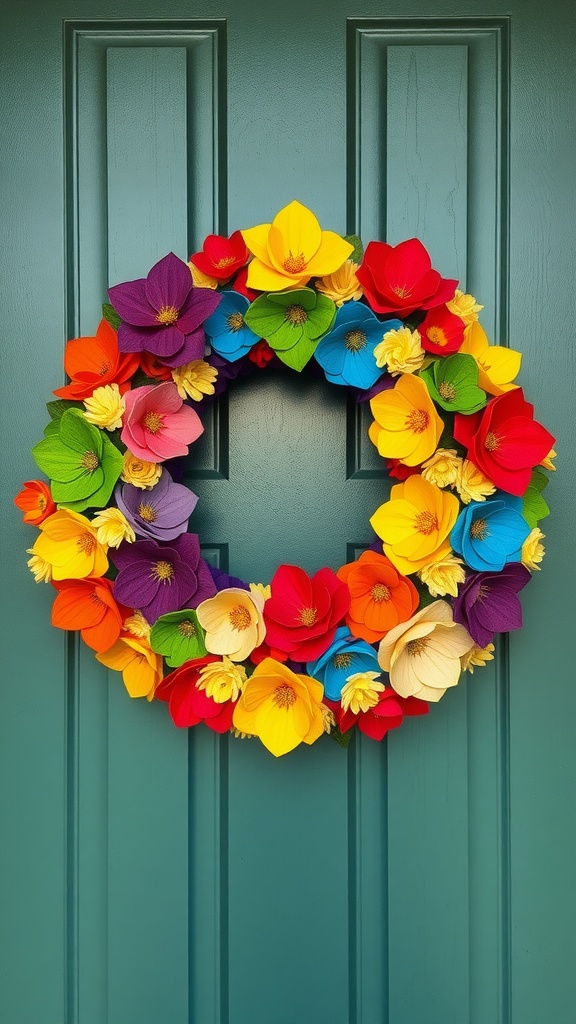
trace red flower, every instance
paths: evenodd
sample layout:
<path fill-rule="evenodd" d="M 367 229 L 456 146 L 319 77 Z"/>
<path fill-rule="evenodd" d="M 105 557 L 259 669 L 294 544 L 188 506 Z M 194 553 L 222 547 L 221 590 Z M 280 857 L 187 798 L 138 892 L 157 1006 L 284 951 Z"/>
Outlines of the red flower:
<path fill-rule="evenodd" d="M 262 339 L 254 345 L 248 354 L 248 358 L 253 362 L 262 370 L 274 356 L 274 352 L 266 341 Z"/>
<path fill-rule="evenodd" d="M 421 467 L 417 466 L 412 467 L 404 465 L 399 459 L 393 458 L 385 459 L 389 476 L 402 481 L 406 480 L 410 476 L 420 473 Z"/>
<path fill-rule="evenodd" d="M 72 382 L 54 391 L 55 396 L 65 399 L 82 400 L 91 396 L 96 388 L 116 382 L 122 395 L 130 388 L 129 381 L 138 366 L 138 355 L 134 353 L 119 353 L 117 333 L 106 320 L 101 319 L 95 337 L 81 337 L 68 341 L 65 348 L 64 365 L 66 373 Z"/>
<path fill-rule="evenodd" d="M 140 369 L 145 373 L 147 377 L 162 380 L 172 380 L 172 375 L 171 369 L 160 361 L 158 357 L 152 353 L 142 351 L 140 354 Z"/>
<path fill-rule="evenodd" d="M 248 298 L 250 302 L 254 301 L 260 293 L 252 289 L 247 287 L 247 281 L 248 267 L 243 267 L 237 274 L 232 283 L 232 289 L 236 292 L 241 294 Z"/>
<path fill-rule="evenodd" d="M 333 641 L 337 625 L 342 622 L 350 603 L 349 590 L 329 568 L 321 568 L 311 579 L 301 568 L 290 565 L 280 565 L 271 582 L 271 596 L 264 604 L 264 617 L 267 629 L 266 642 L 272 647 L 286 652 L 298 661 L 311 661 L 319 657 Z"/>
<path fill-rule="evenodd" d="M 544 459 L 555 443 L 554 437 L 539 423 L 533 420 L 534 407 L 526 401 L 521 388 L 516 388 L 490 400 L 484 410 L 472 415 L 457 414 L 455 418 L 454 438 L 467 448 L 468 458 L 499 488 L 518 497 L 524 495 L 530 482 L 532 469 Z"/>
<path fill-rule="evenodd" d="M 222 236 L 210 235 L 205 239 L 202 252 L 191 255 L 190 260 L 201 272 L 223 282 L 228 280 L 250 259 L 250 252 L 247 247 L 240 231 L 236 231 L 228 238 Z"/>
<path fill-rule="evenodd" d="M 285 662 L 288 658 L 288 654 L 285 652 L 271 647 L 265 642 L 252 651 L 250 655 L 250 659 L 256 666 L 264 660 L 271 657 L 280 662 Z"/>
<path fill-rule="evenodd" d="M 169 704 L 169 712 L 175 725 L 184 728 L 192 727 L 203 721 L 209 728 L 218 733 L 228 732 L 232 726 L 232 717 L 236 701 L 217 703 L 202 690 L 198 689 L 196 685 L 201 667 L 211 663 L 221 661 L 218 657 L 209 655 L 202 658 L 188 661 L 164 678 L 155 691 L 155 697 Z"/>
<path fill-rule="evenodd" d="M 409 716 L 426 714 L 429 709 L 428 704 L 424 701 L 414 697 L 402 698 L 389 686 L 379 696 L 379 703 L 364 713 L 353 714 L 350 710 L 344 711 L 340 703 L 325 699 L 324 703 L 333 711 L 339 731 L 345 734 L 356 722 L 361 732 L 375 740 L 381 741 L 390 729 L 399 727 L 402 723 L 404 715 Z"/>
<path fill-rule="evenodd" d="M 23 522 L 37 526 L 57 510 L 49 487 L 45 482 L 37 480 L 24 482 L 24 489 L 17 494 L 13 500 L 16 506 L 24 513 Z"/>
<path fill-rule="evenodd" d="M 378 313 L 395 313 L 404 318 L 418 309 L 428 309 L 446 302 L 453 298 L 458 280 L 443 279 L 437 271 L 433 270 L 428 252 L 418 239 L 412 238 L 395 246 L 372 240 L 366 248 L 361 266 L 356 273 L 371 308 Z"/>
<path fill-rule="evenodd" d="M 462 319 L 449 311 L 446 305 L 441 305 L 430 310 L 418 328 L 421 338 L 422 347 L 432 353 L 445 356 L 457 352 L 463 343 L 465 326 Z"/>

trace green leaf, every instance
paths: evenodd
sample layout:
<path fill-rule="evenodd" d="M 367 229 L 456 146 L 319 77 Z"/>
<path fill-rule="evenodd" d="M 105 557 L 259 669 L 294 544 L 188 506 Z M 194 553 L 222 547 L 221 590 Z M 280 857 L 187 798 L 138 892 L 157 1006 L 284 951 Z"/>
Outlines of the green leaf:
<path fill-rule="evenodd" d="M 59 399 L 48 402 L 46 406 L 51 419 L 55 421 L 60 420 L 62 416 L 68 409 L 75 408 L 83 411 L 84 409 L 83 403 L 69 400 Z"/>
<path fill-rule="evenodd" d="M 338 727 L 334 727 L 330 732 L 329 736 L 343 748 L 347 748 L 352 737 L 353 729 L 351 729 L 344 733 L 341 732 Z"/>
<path fill-rule="evenodd" d="M 346 235 L 345 240 L 354 247 L 349 259 L 358 264 L 362 263 L 363 253 L 363 245 L 359 235 Z"/>
<path fill-rule="evenodd" d="M 102 314 L 115 331 L 117 330 L 121 322 L 121 319 L 113 307 L 110 303 L 102 303 Z"/>
<path fill-rule="evenodd" d="M 277 357 L 289 367 L 299 372 L 304 368 L 311 358 L 317 346 L 318 342 L 311 339 L 303 335 L 294 347 L 284 350 L 276 350 Z"/>
<path fill-rule="evenodd" d="M 531 483 L 526 492 L 523 499 L 522 515 L 532 530 L 536 526 L 540 520 L 548 515 L 550 510 L 548 505 L 537 485 Z"/>
<path fill-rule="evenodd" d="M 548 485 L 549 479 L 539 468 L 535 468 L 532 473 L 530 484 L 530 487 L 535 487 L 541 493 Z"/>

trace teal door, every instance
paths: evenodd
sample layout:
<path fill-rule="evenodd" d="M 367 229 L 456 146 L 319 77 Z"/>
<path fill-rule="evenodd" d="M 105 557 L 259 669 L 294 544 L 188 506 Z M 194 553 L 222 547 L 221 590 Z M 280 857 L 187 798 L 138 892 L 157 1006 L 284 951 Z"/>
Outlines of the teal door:
<path fill-rule="evenodd" d="M 541 4 L 512 0 L 499 8 L 476 0 L 349 6 L 342 0 L 274 5 L 245 0 L 137 2 L 30 0 L 4 14 L 6 134 L 2 149 L 4 206 L 2 341 L 3 638 L 0 731 L 0 1021 L 11 1024 L 575 1024 L 575 987 L 573 585 L 571 462 L 573 406 L 573 203 L 568 189 L 573 158 L 572 8 L 552 18 Z M 31 537 L 10 499 L 36 471 L 28 450 L 42 434 L 49 391 L 61 383 L 64 338 L 93 332 L 107 284 L 142 275 L 167 250 L 187 257 L 211 230 L 223 232 L 265 221 L 293 197 L 312 207 L 325 227 L 390 241 L 419 235 L 445 276 L 456 277 L 484 303 L 483 322 L 493 342 L 509 342 L 524 353 L 523 384 L 544 422 L 561 441 L 544 570 L 524 597 L 525 630 L 500 645 L 496 664 L 468 678 L 424 719 L 412 719 L 381 745 L 358 737 L 346 752 L 327 739 L 276 762 L 259 743 L 175 730 L 163 705 L 130 700 L 119 678 L 49 625 L 50 589 L 34 585 L 24 564 Z M 209 556 L 234 573 L 265 581 L 280 561 L 336 566 L 367 540 L 367 516 L 388 491 L 364 438 L 365 422 L 326 386 L 265 372 L 233 388 L 214 414 L 199 461 L 187 470 L 202 499 L 197 522 Z"/>

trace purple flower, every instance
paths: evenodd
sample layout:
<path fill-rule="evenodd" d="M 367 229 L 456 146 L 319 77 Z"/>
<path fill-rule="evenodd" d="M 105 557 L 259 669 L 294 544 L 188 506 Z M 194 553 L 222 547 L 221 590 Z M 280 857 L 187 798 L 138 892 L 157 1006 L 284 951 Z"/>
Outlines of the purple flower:
<path fill-rule="evenodd" d="M 520 628 L 522 624 L 522 608 L 517 593 L 532 579 L 529 570 L 519 563 L 508 563 L 501 572 L 482 572 L 469 574 L 459 589 L 458 595 L 454 602 L 453 613 L 455 621 L 465 626 L 477 645 L 483 648 L 492 641 L 495 633 L 501 633 Z"/>
<path fill-rule="evenodd" d="M 201 325 L 217 308 L 221 297 L 212 290 L 194 287 L 189 267 L 172 252 L 153 266 L 146 278 L 119 284 L 109 289 L 108 294 L 113 307 L 122 319 L 118 332 L 119 352 L 135 352 L 146 351 L 155 355 L 167 366 L 175 367 L 203 357 L 205 346 L 205 335 Z"/>
<path fill-rule="evenodd" d="M 204 600 L 215 595 L 216 589 L 207 564 L 200 556 L 199 538 L 196 534 L 183 533 L 169 544 L 160 545 L 154 540 L 137 541 L 132 544 L 122 543 L 117 551 L 108 553 L 119 572 L 114 584 L 114 595 L 118 602 L 141 611 L 149 623 L 153 624 L 160 615 L 185 608 L 195 608 Z"/>
<path fill-rule="evenodd" d="M 210 564 L 209 569 L 218 592 L 232 587 L 249 591 L 249 585 L 239 578 L 230 575 L 226 572 Z"/>
<path fill-rule="evenodd" d="M 115 490 L 115 497 L 118 506 L 138 535 L 164 541 L 170 541 L 186 531 L 189 517 L 198 502 L 198 497 L 186 487 L 173 481 L 168 471 L 164 468 L 157 484 L 149 490 L 145 491 L 128 483 L 118 484 Z"/>

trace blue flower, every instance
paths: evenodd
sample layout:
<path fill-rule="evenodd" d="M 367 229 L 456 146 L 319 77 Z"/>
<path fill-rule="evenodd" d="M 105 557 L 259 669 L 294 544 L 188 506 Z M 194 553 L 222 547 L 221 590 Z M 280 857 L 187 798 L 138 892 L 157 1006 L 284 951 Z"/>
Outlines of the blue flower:
<path fill-rule="evenodd" d="M 386 331 L 404 326 L 399 320 L 379 321 L 370 309 L 363 303 L 351 300 L 339 308 L 331 332 L 321 340 L 314 353 L 316 359 L 324 370 L 327 379 L 332 383 L 351 386 L 364 390 L 370 388 L 385 372 L 385 367 L 379 368 L 374 357 L 374 348 L 381 342 Z"/>
<path fill-rule="evenodd" d="M 450 542 L 453 549 L 462 556 L 469 567 L 480 572 L 487 571 L 500 572 L 507 563 L 521 562 L 521 548 L 530 532 L 530 527 L 521 514 L 522 498 L 496 491 L 496 498 L 483 502 L 471 502 L 460 514 L 450 534 Z"/>
<path fill-rule="evenodd" d="M 216 311 L 205 322 L 203 326 L 214 351 L 227 361 L 233 362 L 245 355 L 257 343 L 259 339 L 244 322 L 244 316 L 250 304 L 246 297 L 233 291 L 221 292 L 221 301 Z"/>
<path fill-rule="evenodd" d="M 378 663 L 375 649 L 365 641 L 354 637 L 346 627 L 339 627 L 336 632 L 334 640 L 328 649 L 317 659 L 307 665 L 308 674 L 323 683 L 325 695 L 330 700 L 339 701 L 342 689 L 348 677 L 353 674 L 368 671 L 381 673 L 381 669 Z"/>

